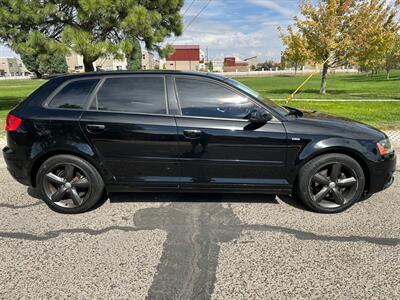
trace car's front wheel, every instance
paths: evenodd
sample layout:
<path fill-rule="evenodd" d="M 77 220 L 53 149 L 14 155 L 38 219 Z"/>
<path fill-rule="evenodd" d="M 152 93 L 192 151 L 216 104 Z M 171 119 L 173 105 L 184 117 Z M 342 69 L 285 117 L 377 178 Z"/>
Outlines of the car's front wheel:
<path fill-rule="evenodd" d="M 363 195 L 365 184 L 365 178 L 363 170 L 356 160 L 346 155 L 340 154 L 326 154 L 313 159 L 303 166 L 299 173 L 296 189 L 299 197 L 309 208 L 317 212 L 326 213 L 333 213 L 340 212 L 348 208 L 358 201 Z"/>
<path fill-rule="evenodd" d="M 104 183 L 99 173 L 95 167 L 88 162 L 78 157 L 70 155 L 56 155 L 45 161 L 39 169 L 37 175 L 37 186 L 42 194 L 42 198 L 52 210 L 62 213 L 79 213 L 87 211 L 94 207 L 102 197 L 104 190 Z"/>

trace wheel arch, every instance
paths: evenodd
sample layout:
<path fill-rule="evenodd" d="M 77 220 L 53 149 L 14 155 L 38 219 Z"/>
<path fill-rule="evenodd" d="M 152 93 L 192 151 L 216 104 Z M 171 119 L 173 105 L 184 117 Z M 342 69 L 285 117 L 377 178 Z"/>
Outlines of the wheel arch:
<path fill-rule="evenodd" d="M 106 170 L 100 166 L 98 164 L 93 158 L 77 151 L 62 149 L 59 150 L 51 150 L 47 152 L 42 154 L 36 158 L 30 170 L 30 178 L 32 186 L 32 187 L 36 187 L 36 177 L 40 167 L 46 160 L 54 156 L 59 155 L 72 155 L 80 158 L 83 159 L 91 164 L 99 173 L 102 177 L 105 183 L 108 175 Z"/>
<path fill-rule="evenodd" d="M 363 171 L 365 179 L 365 185 L 364 190 L 367 191 L 369 190 L 370 182 L 370 175 L 368 166 L 366 162 L 366 158 L 358 151 L 354 149 L 350 148 L 342 147 L 329 147 L 321 150 L 312 154 L 308 156 L 302 160 L 297 164 L 297 168 L 296 177 L 294 181 L 294 187 L 297 183 L 300 169 L 310 161 L 320 156 L 327 154 L 341 154 L 346 155 L 354 159 L 361 167 Z"/>

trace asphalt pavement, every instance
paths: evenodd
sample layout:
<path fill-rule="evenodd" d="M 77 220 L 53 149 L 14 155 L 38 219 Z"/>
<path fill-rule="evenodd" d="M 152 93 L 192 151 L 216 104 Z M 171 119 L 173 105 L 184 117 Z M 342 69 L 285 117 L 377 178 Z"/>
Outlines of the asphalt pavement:
<path fill-rule="evenodd" d="M 398 178 L 391 188 L 355 205 L 347 211 L 333 215 L 325 215 L 309 212 L 294 199 L 262 195 L 174 194 L 135 194 L 113 195 L 103 205 L 88 213 L 77 215 L 64 215 L 53 212 L 38 198 L 37 192 L 15 182 L 7 172 L 4 161 L 0 157 L 0 299 L 25 298 L 63 298 L 180 299 L 279 299 L 286 298 L 307 299 L 311 298 L 332 299 L 400 299 L 400 183 Z"/>

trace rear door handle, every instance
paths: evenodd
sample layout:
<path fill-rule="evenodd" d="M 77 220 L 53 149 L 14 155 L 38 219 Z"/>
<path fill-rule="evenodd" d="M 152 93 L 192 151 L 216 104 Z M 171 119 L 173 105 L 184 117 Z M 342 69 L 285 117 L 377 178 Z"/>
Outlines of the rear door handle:
<path fill-rule="evenodd" d="M 200 137 L 202 133 L 202 131 L 200 130 L 184 130 L 183 133 L 184 137 L 188 139 L 195 139 L 200 138 Z"/>
<path fill-rule="evenodd" d="M 101 132 L 105 130 L 105 125 L 101 124 L 90 124 L 86 125 L 86 127 L 88 131 L 93 133 L 97 133 Z"/>

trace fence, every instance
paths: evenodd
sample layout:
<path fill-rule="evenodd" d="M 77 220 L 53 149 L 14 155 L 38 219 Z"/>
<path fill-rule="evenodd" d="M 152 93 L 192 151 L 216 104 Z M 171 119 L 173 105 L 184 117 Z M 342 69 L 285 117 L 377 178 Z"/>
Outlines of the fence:
<path fill-rule="evenodd" d="M 31 76 L 0 76 L 0 80 L 24 80 L 31 79 Z"/>
<path fill-rule="evenodd" d="M 219 74 L 222 74 L 228 77 L 262 77 L 267 76 L 288 75 L 294 75 L 296 71 L 292 70 L 277 70 L 275 71 L 259 71 L 237 72 L 224 72 Z M 330 69 L 329 73 L 333 74 L 338 73 L 356 73 L 360 72 L 356 69 Z M 297 75 L 305 75 L 310 74 L 315 70 L 311 69 L 308 69 L 304 70 L 299 70 L 297 71 Z"/>

